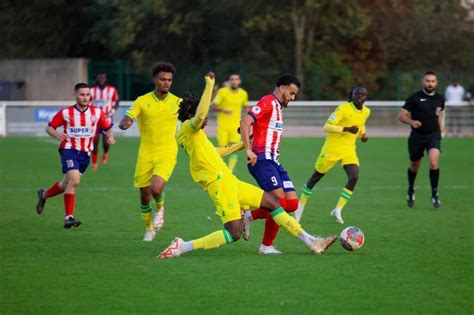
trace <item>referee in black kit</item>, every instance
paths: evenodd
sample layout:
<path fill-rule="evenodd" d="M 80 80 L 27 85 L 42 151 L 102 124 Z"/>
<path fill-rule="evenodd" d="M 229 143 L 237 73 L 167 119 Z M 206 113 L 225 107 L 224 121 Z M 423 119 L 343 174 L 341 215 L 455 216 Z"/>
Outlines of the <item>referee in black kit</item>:
<path fill-rule="evenodd" d="M 410 208 L 414 207 L 415 199 L 415 192 L 414 183 L 424 155 L 424 151 L 427 151 L 429 160 L 430 168 L 429 174 L 432 192 L 431 201 L 435 208 L 441 208 L 441 203 L 438 196 L 438 185 L 440 173 L 439 168 L 439 159 L 441 147 L 441 135 L 444 131 L 443 118 L 443 112 L 445 105 L 444 97 L 435 91 L 437 84 L 437 75 L 433 71 L 429 71 L 424 74 L 422 82 L 423 89 L 409 96 L 401 110 L 399 116 L 399 120 L 403 123 L 411 126 L 411 132 L 408 141 L 408 145 L 409 157 L 411 162 L 407 172 L 408 178 L 408 188 L 407 203 Z"/>

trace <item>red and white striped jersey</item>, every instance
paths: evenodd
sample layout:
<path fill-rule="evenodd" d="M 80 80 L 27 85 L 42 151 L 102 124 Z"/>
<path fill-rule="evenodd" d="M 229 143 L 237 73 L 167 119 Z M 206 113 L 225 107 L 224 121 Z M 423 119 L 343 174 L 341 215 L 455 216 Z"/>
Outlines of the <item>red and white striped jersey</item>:
<path fill-rule="evenodd" d="M 68 135 L 68 139 L 61 141 L 59 148 L 64 149 L 73 149 L 86 152 L 92 151 L 94 146 L 93 140 L 96 133 L 97 128 L 99 128 L 106 131 L 112 127 L 112 124 L 106 118 L 105 114 L 99 109 L 93 106 L 88 106 L 85 110 L 81 111 L 75 104 L 59 111 L 48 124 L 55 129 L 63 125 L 64 133 Z"/>
<path fill-rule="evenodd" d="M 92 104 L 96 107 L 101 109 L 107 117 L 110 117 L 113 112 L 113 108 L 119 100 L 118 93 L 117 89 L 113 86 L 107 83 L 103 89 L 97 84 L 91 87 L 90 90 Z"/>
<path fill-rule="evenodd" d="M 265 96 L 254 106 L 250 109 L 249 114 L 254 118 L 253 131 L 253 138 L 252 149 L 259 158 L 263 157 L 278 162 L 281 138 L 283 131 L 283 113 L 282 106 L 278 100 L 273 94 L 270 94 Z"/>

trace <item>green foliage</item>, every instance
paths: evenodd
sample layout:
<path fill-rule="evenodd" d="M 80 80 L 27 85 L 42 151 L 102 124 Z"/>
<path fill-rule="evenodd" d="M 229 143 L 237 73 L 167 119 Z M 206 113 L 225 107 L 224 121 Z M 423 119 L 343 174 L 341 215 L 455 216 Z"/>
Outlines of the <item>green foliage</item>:
<path fill-rule="evenodd" d="M 295 0 L 211 1 L 148 0 L 24 1 L 7 0 L 0 4 L 0 31 L 4 38 L 0 57 L 7 58 L 29 57 L 72 57 L 81 56 L 94 59 L 123 59 L 132 62 L 134 74 L 141 81 L 149 81 L 149 67 L 158 60 L 171 60 L 185 77 L 176 76 L 177 86 L 191 85 L 190 89 L 199 84 L 201 73 L 190 73 L 185 70 L 206 68 L 244 70 L 245 84 L 254 99 L 269 91 L 276 76 L 283 72 L 295 72 L 304 82 L 303 98 L 331 99 L 343 95 L 355 84 L 362 84 L 368 87 L 372 98 L 393 98 L 410 83 L 396 80 L 396 72 L 409 73 L 416 69 L 432 69 L 458 77 L 467 77 L 466 85 L 473 84 L 474 60 L 471 55 L 474 50 L 474 21 L 467 18 L 469 11 L 460 5 L 459 0 L 436 1 L 395 1 Z"/>

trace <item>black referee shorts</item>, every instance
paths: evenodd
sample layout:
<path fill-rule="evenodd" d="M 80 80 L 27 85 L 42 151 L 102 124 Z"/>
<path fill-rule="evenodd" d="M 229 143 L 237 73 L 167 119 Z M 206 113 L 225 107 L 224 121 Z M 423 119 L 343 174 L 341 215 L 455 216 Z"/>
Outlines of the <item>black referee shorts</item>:
<path fill-rule="evenodd" d="M 428 152 L 431 149 L 437 149 L 441 151 L 441 133 L 437 132 L 430 134 L 424 134 L 413 132 L 412 131 L 408 139 L 408 148 L 410 160 L 414 162 L 420 160 L 424 155 L 424 151 Z"/>

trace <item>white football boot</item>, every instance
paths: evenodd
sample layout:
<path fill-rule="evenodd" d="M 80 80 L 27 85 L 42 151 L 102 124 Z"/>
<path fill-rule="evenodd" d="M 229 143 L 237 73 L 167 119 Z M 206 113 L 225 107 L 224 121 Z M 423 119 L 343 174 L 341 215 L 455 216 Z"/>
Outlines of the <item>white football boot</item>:
<path fill-rule="evenodd" d="M 268 246 L 261 244 L 261 245 L 259 248 L 259 249 L 258 253 L 264 255 L 269 255 L 282 254 L 282 252 L 278 250 L 273 246 Z"/>
<path fill-rule="evenodd" d="M 159 212 L 154 213 L 153 218 L 153 223 L 154 231 L 157 232 L 163 227 L 164 223 L 164 217 L 165 211 L 164 207 L 162 207 L 157 211 Z"/>
<path fill-rule="evenodd" d="M 298 206 L 298 207 L 294 212 L 294 217 L 297 222 L 300 222 L 302 216 L 304 211 L 304 207 L 299 201 Z"/>
<path fill-rule="evenodd" d="M 314 241 L 310 249 L 313 252 L 317 254 L 321 254 L 322 253 L 333 244 L 337 240 L 337 236 L 335 235 L 331 235 L 333 236 L 325 237 L 317 237 Z"/>
<path fill-rule="evenodd" d="M 180 238 L 179 237 L 175 237 L 175 238 L 168 247 L 161 252 L 157 258 L 162 259 L 168 259 L 176 257 L 179 257 L 182 253 L 183 252 L 181 248 L 184 241 Z"/>
<path fill-rule="evenodd" d="M 252 220 L 251 215 L 247 215 L 247 213 L 244 213 L 243 217 L 242 232 L 242 236 L 244 240 L 248 241 L 249 239 L 250 233 L 250 229 L 252 222 Z"/>
<path fill-rule="evenodd" d="M 144 236 L 143 241 L 149 242 L 153 241 L 156 237 L 156 232 L 154 231 L 146 231 L 146 232 Z"/>
<path fill-rule="evenodd" d="M 336 223 L 340 224 L 344 224 L 344 222 L 342 218 L 341 210 L 337 209 L 333 209 L 330 214 L 332 216 L 335 218 Z"/>

